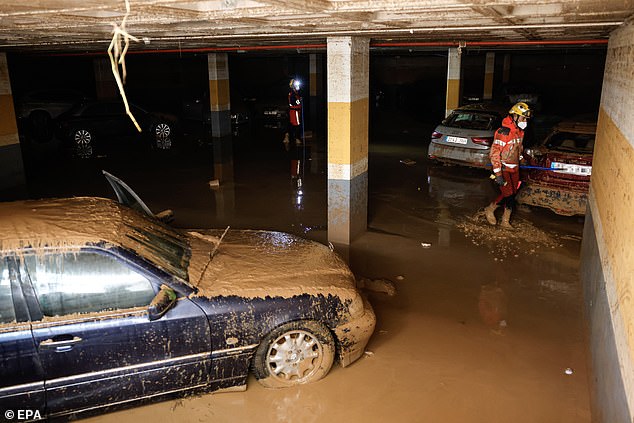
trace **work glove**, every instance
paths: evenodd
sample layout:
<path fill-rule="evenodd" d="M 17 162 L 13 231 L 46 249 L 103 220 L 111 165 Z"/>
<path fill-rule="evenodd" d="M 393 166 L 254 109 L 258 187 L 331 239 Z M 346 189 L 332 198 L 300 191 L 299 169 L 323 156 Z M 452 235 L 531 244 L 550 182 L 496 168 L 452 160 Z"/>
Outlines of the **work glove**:
<path fill-rule="evenodd" d="M 495 177 L 495 182 L 500 186 L 504 186 L 505 184 L 505 183 L 504 179 L 502 175 L 499 175 Z"/>

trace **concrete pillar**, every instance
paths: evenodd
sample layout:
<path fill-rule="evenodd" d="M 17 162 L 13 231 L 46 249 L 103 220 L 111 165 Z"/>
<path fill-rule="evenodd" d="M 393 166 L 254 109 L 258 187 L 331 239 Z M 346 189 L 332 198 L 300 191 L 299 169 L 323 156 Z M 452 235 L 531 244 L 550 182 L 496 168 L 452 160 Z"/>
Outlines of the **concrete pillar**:
<path fill-rule="evenodd" d="M 586 315 L 589 321 L 591 362 L 592 366 L 591 400 L 593 422 L 632 422 L 634 415 L 634 294 L 634 244 L 631 237 L 634 232 L 634 165 L 634 78 L 634 22 L 629 21 L 611 34 L 606 59 L 594 153 L 592 173 L 580 260 L 581 264 L 580 275 L 584 288 Z"/>
<path fill-rule="evenodd" d="M 226 53 L 210 53 L 208 56 L 208 66 L 211 121 L 211 135 L 213 142 L 214 177 L 222 184 L 233 183 L 233 153 L 231 131 L 229 78 L 228 57 Z"/>
<path fill-rule="evenodd" d="M 98 99 L 112 99 L 117 98 L 119 93 L 115 78 L 114 78 L 109 58 L 95 58 L 93 61 L 93 66 L 96 88 L 96 94 Z"/>
<path fill-rule="evenodd" d="M 495 56 L 495 52 L 486 52 L 485 73 L 484 81 L 483 100 L 492 100 L 493 96 L 493 84 L 494 74 Z"/>
<path fill-rule="evenodd" d="M 313 134 L 315 134 L 318 127 L 319 119 L 319 113 L 322 109 L 324 96 L 323 91 L 322 74 L 323 76 L 323 55 L 313 53 L 309 55 L 309 87 L 310 91 L 309 104 L 310 108 L 309 115 L 309 126 Z"/>
<path fill-rule="evenodd" d="M 459 48 L 450 48 L 448 52 L 447 90 L 446 95 L 446 112 L 445 116 L 447 116 L 460 105 L 460 93 L 461 71 L 461 54 Z"/>
<path fill-rule="evenodd" d="M 230 103 L 228 57 L 226 53 L 210 53 L 208 56 L 208 64 L 209 84 L 211 119 L 211 134 L 213 138 L 231 136 Z"/>
<path fill-rule="evenodd" d="M 369 39 L 357 37 L 332 37 L 327 39 L 328 147 L 328 238 L 333 244 L 348 245 L 357 236 L 367 229 L 368 167 L 369 58 Z"/>
<path fill-rule="evenodd" d="M 6 53 L 0 53 L 0 190 L 24 191 L 26 185 L 22 152 L 19 139 L 8 67 Z"/>
<path fill-rule="evenodd" d="M 503 65 L 502 82 L 503 84 L 507 84 L 509 82 L 510 78 L 511 59 L 511 55 L 509 54 L 505 54 L 504 57 Z"/>

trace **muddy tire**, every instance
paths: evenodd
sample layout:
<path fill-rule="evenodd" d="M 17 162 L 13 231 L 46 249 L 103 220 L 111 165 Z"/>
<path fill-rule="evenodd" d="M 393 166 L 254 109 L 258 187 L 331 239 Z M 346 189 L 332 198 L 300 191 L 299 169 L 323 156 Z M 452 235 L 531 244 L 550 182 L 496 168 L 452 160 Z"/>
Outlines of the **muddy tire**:
<path fill-rule="evenodd" d="M 253 368 L 257 381 L 267 388 L 280 388 L 314 382 L 324 377 L 329 371 L 334 361 L 335 353 L 335 343 L 332 335 L 328 329 L 321 324 L 313 321 L 298 321 L 285 324 L 277 328 L 267 335 L 260 344 L 254 357 Z"/>

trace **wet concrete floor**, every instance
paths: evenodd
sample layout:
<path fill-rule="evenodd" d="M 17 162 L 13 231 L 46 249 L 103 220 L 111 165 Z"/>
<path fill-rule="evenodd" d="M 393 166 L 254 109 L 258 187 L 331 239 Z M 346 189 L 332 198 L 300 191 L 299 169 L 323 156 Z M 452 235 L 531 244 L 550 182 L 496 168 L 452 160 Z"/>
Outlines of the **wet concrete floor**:
<path fill-rule="evenodd" d="M 397 290 L 393 297 L 377 290 L 367 292 L 377 314 L 377 327 L 363 358 L 344 370 L 336 365 L 325 379 L 311 385 L 282 390 L 264 390 L 251 376 L 246 392 L 212 394 L 169 401 L 108 414 L 85 420 L 97 422 L 233 422 L 244 421 L 277 422 L 297 421 L 310 422 L 590 422 L 585 330 L 578 267 L 583 219 L 558 216 L 547 210 L 520 209 L 513 218 L 518 229 L 510 233 L 487 225 L 480 211 L 494 196 L 495 190 L 486 173 L 468 169 L 432 165 L 425 157 L 431 126 L 392 121 L 391 129 L 372 129 L 369 162 L 369 230 L 352 244 L 348 253 L 351 267 L 358 278 L 392 281 Z M 214 178 L 212 147 L 190 147 L 163 155 L 142 150 L 85 161 L 65 161 L 63 166 L 44 159 L 30 177 L 30 196 L 99 195 L 113 197 L 98 171 L 103 168 L 127 181 L 154 211 L 170 208 L 175 211 L 177 227 L 257 227 L 292 232 L 326 243 L 327 213 L 326 170 L 323 133 L 308 139 L 302 196 L 292 187 L 289 154 L 283 149 L 281 133 L 272 129 L 233 137 L 234 161 L 220 170 L 228 176 L 215 191 L 208 184 Z"/>

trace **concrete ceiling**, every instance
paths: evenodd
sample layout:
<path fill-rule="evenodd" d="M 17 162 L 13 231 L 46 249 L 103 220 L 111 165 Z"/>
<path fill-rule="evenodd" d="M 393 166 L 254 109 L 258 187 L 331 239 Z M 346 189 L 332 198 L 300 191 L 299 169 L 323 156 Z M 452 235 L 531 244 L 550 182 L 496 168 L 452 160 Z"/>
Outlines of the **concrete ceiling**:
<path fill-rule="evenodd" d="M 361 35 L 370 37 L 375 42 L 420 42 L 424 43 L 485 41 L 490 42 L 541 42 L 607 39 L 611 32 L 634 14 L 634 0 L 356 0 L 129 0 L 130 13 L 126 19 L 125 30 L 140 41 L 131 43 L 130 50 L 219 48 L 226 47 L 323 43 L 328 36 L 343 35 Z M 112 38 L 114 25 L 121 26 L 126 12 L 126 0 L 0 0 L 0 51 L 24 51 L 97 52 L 106 50 Z"/>

